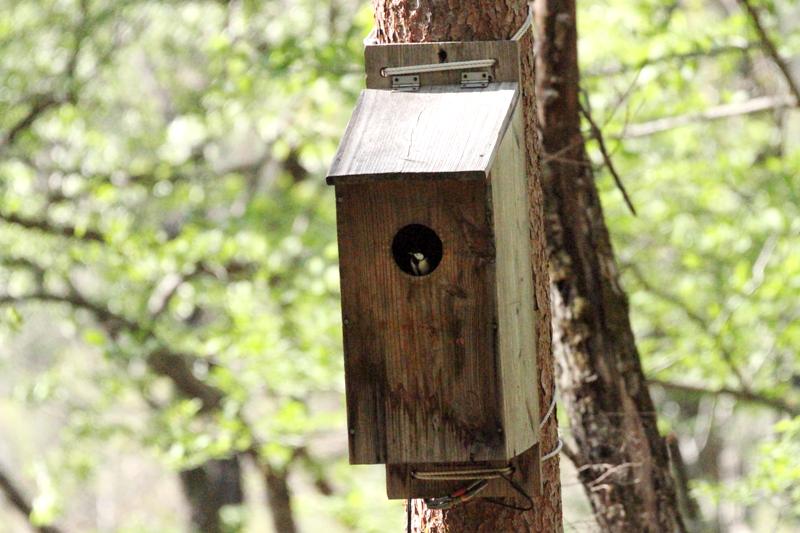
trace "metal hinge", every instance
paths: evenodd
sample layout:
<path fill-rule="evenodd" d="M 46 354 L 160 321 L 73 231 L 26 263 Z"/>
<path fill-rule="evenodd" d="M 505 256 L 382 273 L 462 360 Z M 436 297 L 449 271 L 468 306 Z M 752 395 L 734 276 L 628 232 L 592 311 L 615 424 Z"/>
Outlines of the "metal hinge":
<path fill-rule="evenodd" d="M 420 85 L 420 78 L 418 74 L 411 74 L 407 75 L 392 75 L 392 87 L 394 90 L 407 91 L 415 91 L 419 89 Z"/>
<path fill-rule="evenodd" d="M 491 76 L 488 71 L 484 70 L 480 71 L 461 72 L 461 88 L 483 88 L 487 87 L 491 80 Z"/>

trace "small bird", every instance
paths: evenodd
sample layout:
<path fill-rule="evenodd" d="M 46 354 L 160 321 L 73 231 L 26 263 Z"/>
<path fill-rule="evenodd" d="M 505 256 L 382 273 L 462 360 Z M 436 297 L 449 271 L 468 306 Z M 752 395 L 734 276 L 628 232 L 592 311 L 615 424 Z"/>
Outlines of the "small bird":
<path fill-rule="evenodd" d="M 408 252 L 411 257 L 410 262 L 411 268 L 415 276 L 424 276 L 430 272 L 430 264 L 428 260 L 424 254 L 420 252 Z"/>

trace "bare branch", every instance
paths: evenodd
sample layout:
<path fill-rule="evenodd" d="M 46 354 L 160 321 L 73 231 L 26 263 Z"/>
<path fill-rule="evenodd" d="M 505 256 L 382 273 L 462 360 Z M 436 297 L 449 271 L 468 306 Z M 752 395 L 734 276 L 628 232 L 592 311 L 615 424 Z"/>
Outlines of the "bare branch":
<path fill-rule="evenodd" d="M 689 125 L 698 122 L 716 120 L 790 107 L 797 105 L 795 98 L 789 95 L 775 97 L 771 96 L 755 98 L 744 102 L 711 107 L 701 112 L 662 118 L 627 126 L 616 138 L 636 138 L 643 137 Z"/>
<path fill-rule="evenodd" d="M 33 97 L 28 112 L 9 128 L 0 138 L 0 150 L 14 143 L 18 136 L 31 126 L 38 118 L 51 108 L 63 102 L 63 100 L 57 98 L 50 94 L 46 94 Z"/>
<path fill-rule="evenodd" d="M 669 53 L 658 57 L 648 58 L 638 62 L 630 64 L 622 64 L 613 66 L 590 69 L 584 76 L 590 78 L 597 77 L 612 76 L 642 69 L 647 66 L 675 61 L 680 62 L 690 59 L 698 58 L 711 57 L 733 53 L 742 53 L 763 47 L 762 43 L 754 42 L 756 43 L 734 44 L 728 44 L 716 46 L 706 49 L 698 49 L 687 52 L 673 53 Z"/>
<path fill-rule="evenodd" d="M 20 135 L 32 126 L 35 121 L 51 108 L 73 100 L 76 92 L 75 75 L 77 64 L 84 40 L 87 35 L 87 3 L 83 0 L 80 4 L 81 19 L 75 31 L 75 42 L 64 70 L 65 84 L 68 88 L 66 94 L 59 94 L 54 91 L 46 94 L 36 95 L 30 99 L 30 106 L 27 113 L 11 126 L 8 131 L 0 136 L 0 150 L 13 144 Z"/>
<path fill-rule="evenodd" d="M 198 271 L 196 267 L 190 274 L 186 275 L 175 273 L 169 273 L 156 285 L 148 299 L 147 306 L 151 316 L 154 319 L 158 318 L 167 308 L 170 302 L 180 286 L 185 282 L 187 278 L 192 276 Z"/>
<path fill-rule="evenodd" d="M 37 526 L 30 522 L 30 516 L 32 512 L 32 505 L 23 494 L 22 490 L 16 485 L 6 473 L 0 470 L 0 490 L 5 494 L 6 498 L 19 513 L 24 515 L 34 529 L 40 533 L 61 533 L 60 529 L 54 526 Z"/>
<path fill-rule="evenodd" d="M 677 493 L 679 500 L 683 506 L 685 515 L 688 520 L 695 522 L 700 519 L 700 512 L 699 507 L 690 490 L 690 477 L 684 460 L 681 452 L 677 436 L 673 433 L 666 435 L 666 441 L 670 459 L 676 484 Z"/>
<path fill-rule="evenodd" d="M 776 45 L 770 37 L 765 28 L 757 10 L 752 4 L 750 0 L 737 0 L 747 13 L 758 35 L 760 40 L 766 51 L 783 75 L 788 86 L 795 99 L 795 105 L 800 105 L 800 87 L 793 77 L 788 64 L 778 51 Z"/>
<path fill-rule="evenodd" d="M 208 384 L 196 377 L 192 369 L 192 361 L 201 359 L 197 356 L 178 353 L 165 348 L 161 348 L 150 353 L 147 357 L 148 367 L 155 373 L 169 379 L 181 395 L 190 398 L 195 398 L 200 400 L 203 412 L 210 412 L 218 409 L 225 395 L 222 391 Z"/>
<path fill-rule="evenodd" d="M 649 379 L 648 384 L 655 385 L 670 390 L 696 394 L 717 396 L 724 395 L 749 403 L 762 405 L 788 414 L 792 416 L 800 416 L 800 406 L 779 398 L 774 398 L 755 391 L 734 389 L 725 387 L 713 389 L 695 385 L 683 384 L 657 379 Z"/>
<path fill-rule="evenodd" d="M 592 137 L 598 142 L 599 148 L 606 166 L 611 174 L 617 187 L 620 191 L 626 204 L 633 215 L 636 216 L 636 211 L 628 194 L 606 148 L 602 132 L 586 108 L 580 104 L 580 110 L 589 123 Z"/>
<path fill-rule="evenodd" d="M 750 393 L 750 387 L 741 370 L 734 360 L 733 355 L 724 342 L 724 340 L 717 330 L 715 333 L 708 320 L 692 309 L 683 301 L 674 295 L 662 289 L 658 288 L 649 282 L 641 271 L 633 264 L 626 265 L 633 275 L 646 291 L 678 308 L 702 331 L 710 335 L 714 340 L 720 356 L 734 375 L 742 388 L 746 392 Z"/>
<path fill-rule="evenodd" d="M 105 242 L 105 238 L 99 231 L 92 229 L 83 230 L 73 226 L 53 224 L 47 220 L 22 217 L 15 214 L 6 214 L 0 213 L 0 220 L 10 224 L 14 224 L 28 229 L 37 230 L 53 235 L 79 239 L 81 240 L 99 242 Z"/>

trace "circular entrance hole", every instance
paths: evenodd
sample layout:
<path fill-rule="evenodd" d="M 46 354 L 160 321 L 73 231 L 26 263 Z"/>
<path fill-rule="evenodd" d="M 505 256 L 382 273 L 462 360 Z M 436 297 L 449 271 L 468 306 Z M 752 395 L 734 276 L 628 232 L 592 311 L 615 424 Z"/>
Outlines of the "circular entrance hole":
<path fill-rule="evenodd" d="M 402 271 L 413 276 L 423 276 L 431 274 L 440 264 L 443 252 L 442 242 L 436 233 L 429 227 L 419 224 L 412 224 L 401 228 L 393 238 L 392 247 L 392 252 L 395 262 Z"/>

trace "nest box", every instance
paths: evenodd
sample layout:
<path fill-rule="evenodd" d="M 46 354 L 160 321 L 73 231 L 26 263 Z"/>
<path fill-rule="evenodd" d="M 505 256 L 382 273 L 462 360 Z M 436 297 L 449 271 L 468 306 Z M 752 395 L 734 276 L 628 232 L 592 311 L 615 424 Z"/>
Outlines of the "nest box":
<path fill-rule="evenodd" d="M 367 87 L 360 96 L 329 173 L 328 182 L 335 187 L 340 265 L 350 462 L 354 464 L 386 463 L 390 498 L 442 496 L 463 482 L 418 479 L 417 473 L 517 465 L 521 483 L 534 491 L 539 467 L 538 437 L 539 415 L 534 296 L 523 115 L 519 77 L 519 42 L 508 41 L 370 46 L 366 47 Z M 485 494 L 510 495 L 502 480 L 494 480 Z M 448 70 L 426 70 L 438 63 Z"/>

